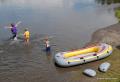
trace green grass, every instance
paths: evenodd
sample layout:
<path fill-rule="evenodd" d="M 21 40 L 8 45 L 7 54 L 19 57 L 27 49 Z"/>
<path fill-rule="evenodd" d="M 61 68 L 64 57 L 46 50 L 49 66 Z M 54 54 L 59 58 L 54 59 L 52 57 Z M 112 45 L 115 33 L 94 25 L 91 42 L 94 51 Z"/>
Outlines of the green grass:
<path fill-rule="evenodd" d="M 120 8 L 117 8 L 115 11 L 115 15 L 118 19 L 120 23 Z"/>

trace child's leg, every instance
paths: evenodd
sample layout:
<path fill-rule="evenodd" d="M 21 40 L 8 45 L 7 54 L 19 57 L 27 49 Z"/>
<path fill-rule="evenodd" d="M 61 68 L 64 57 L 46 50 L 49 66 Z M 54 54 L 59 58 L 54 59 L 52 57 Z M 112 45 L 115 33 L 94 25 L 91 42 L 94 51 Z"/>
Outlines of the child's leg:
<path fill-rule="evenodd" d="M 27 37 L 26 42 L 29 43 L 29 38 L 28 39 Z"/>
<path fill-rule="evenodd" d="M 17 34 L 15 33 L 13 33 L 13 35 L 12 39 L 14 39 L 15 38 Z"/>
<path fill-rule="evenodd" d="M 28 43 L 29 43 L 29 37 L 25 37 L 25 42 Z"/>

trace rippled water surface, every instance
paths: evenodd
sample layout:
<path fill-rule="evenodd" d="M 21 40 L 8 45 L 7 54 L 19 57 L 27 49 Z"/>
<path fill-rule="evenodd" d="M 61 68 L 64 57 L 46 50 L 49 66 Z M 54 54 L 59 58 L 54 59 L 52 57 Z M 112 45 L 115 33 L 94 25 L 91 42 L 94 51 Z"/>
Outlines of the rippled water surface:
<path fill-rule="evenodd" d="M 84 82 L 85 79 L 87 81 L 91 78 L 85 77 L 82 73 L 82 72 L 85 68 L 90 67 L 95 68 L 97 63 L 101 63 L 98 61 L 87 64 L 82 65 L 68 68 L 62 68 L 55 66 L 53 58 L 56 53 L 62 51 L 81 48 L 86 43 L 90 41 L 91 35 L 95 30 L 114 24 L 118 22 L 114 14 L 114 8 L 120 5 L 119 4 L 105 5 L 104 6 L 100 4 L 96 3 L 96 1 L 92 0 L 0 0 L 0 82 L 80 82 L 78 81 Z M 10 24 L 11 23 L 15 23 L 19 21 L 23 21 L 22 22 L 18 27 L 19 35 L 23 32 L 26 27 L 30 30 L 31 34 L 30 45 L 26 46 L 22 40 L 16 41 L 12 41 L 7 39 L 11 36 L 9 29 L 3 28 L 6 26 Z M 52 53 L 47 55 L 44 51 L 44 47 L 43 41 L 40 39 L 46 36 L 46 35 L 51 36 L 50 40 L 52 47 Z"/>

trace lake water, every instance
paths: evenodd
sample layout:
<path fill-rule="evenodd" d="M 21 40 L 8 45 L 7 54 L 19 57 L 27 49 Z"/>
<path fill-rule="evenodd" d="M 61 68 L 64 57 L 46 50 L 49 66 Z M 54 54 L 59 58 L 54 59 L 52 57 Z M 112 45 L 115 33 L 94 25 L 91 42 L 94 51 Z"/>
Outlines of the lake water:
<path fill-rule="evenodd" d="M 78 66 L 69 68 L 60 68 L 54 65 L 54 61 L 53 59 L 54 55 L 58 52 L 63 51 L 74 49 L 77 49 L 83 47 L 86 43 L 90 41 L 92 33 L 98 29 L 117 23 L 118 21 L 114 14 L 114 8 L 118 7 L 119 5 L 120 4 L 103 5 L 99 4 L 94 0 L 28 0 L 0 0 L 0 82 L 80 82 L 78 81 L 84 82 L 84 80 L 88 78 L 81 74 L 84 68 L 92 66 L 93 67 L 95 67 L 98 62 L 99 61 L 92 63 L 86 64 L 82 66 Z M 5 28 L 3 28 L 11 23 L 15 23 L 19 21 L 23 21 L 22 22 L 18 27 L 19 34 L 23 33 L 25 28 L 29 29 L 31 33 L 31 38 L 30 42 L 31 42 L 29 46 L 25 46 L 23 42 L 21 41 L 17 42 L 9 41 L 8 39 L 11 35 L 10 30 Z M 46 54 L 43 50 L 44 48 L 43 43 L 40 39 L 46 36 L 47 35 L 51 37 L 52 36 L 54 37 L 50 39 L 52 45 L 56 45 L 52 47 L 52 53 L 50 54 Z"/>

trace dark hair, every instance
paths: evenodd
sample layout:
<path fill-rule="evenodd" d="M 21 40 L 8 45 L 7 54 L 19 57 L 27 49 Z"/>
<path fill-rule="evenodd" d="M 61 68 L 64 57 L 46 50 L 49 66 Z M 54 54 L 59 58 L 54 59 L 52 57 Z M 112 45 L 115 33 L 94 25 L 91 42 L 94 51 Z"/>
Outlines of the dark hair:
<path fill-rule="evenodd" d="M 11 26 L 14 27 L 15 26 L 12 22 Z"/>
<path fill-rule="evenodd" d="M 28 31 L 28 28 L 25 28 L 25 31 Z"/>

